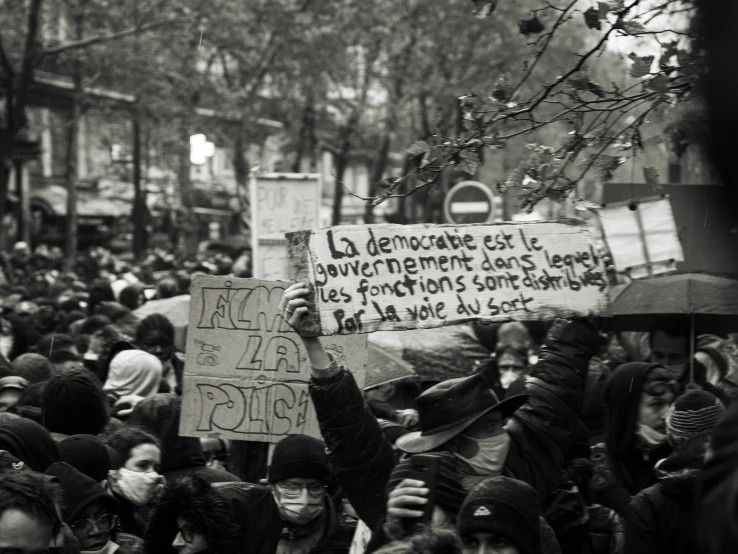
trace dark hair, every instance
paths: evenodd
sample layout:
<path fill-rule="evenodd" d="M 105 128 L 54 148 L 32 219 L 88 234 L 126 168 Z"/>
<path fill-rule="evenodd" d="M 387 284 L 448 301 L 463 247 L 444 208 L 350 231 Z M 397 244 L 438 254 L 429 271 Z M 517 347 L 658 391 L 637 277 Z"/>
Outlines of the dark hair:
<path fill-rule="evenodd" d="M 132 450 L 141 445 L 148 444 L 152 444 L 161 449 L 161 444 L 158 438 L 152 434 L 138 427 L 127 425 L 107 434 L 103 438 L 103 442 L 118 453 L 121 461 L 121 465 L 125 465 L 126 461 L 131 457 Z"/>
<path fill-rule="evenodd" d="M 173 277 L 165 277 L 156 282 L 157 297 L 160 299 L 164 299 L 171 298 L 180 294 L 179 282 Z"/>
<path fill-rule="evenodd" d="M 73 369 L 60 371 L 52 376 L 46 383 L 42 398 L 43 424 L 51 432 L 56 432 L 68 435 L 83 434 L 99 435 L 105 428 L 109 420 L 108 401 L 100 383 L 88 370 Z"/>
<path fill-rule="evenodd" d="M 412 535 L 404 539 L 391 542 L 382 547 L 375 552 L 378 554 L 461 554 L 463 547 L 459 537 L 453 530 L 440 528 L 436 529 L 429 527 L 420 527 L 419 530 Z"/>
<path fill-rule="evenodd" d="M 136 329 L 135 338 L 136 342 L 139 343 L 143 341 L 148 333 L 155 330 L 165 333 L 172 343 L 174 342 L 175 334 L 174 326 L 166 316 L 158 313 L 154 313 L 147 316 L 139 323 Z"/>
<path fill-rule="evenodd" d="M 688 338 L 690 333 L 688 324 L 686 320 L 682 318 L 663 318 L 656 321 L 656 322 L 652 327 L 649 334 L 649 346 L 653 346 L 653 338 L 657 332 L 661 332 L 672 338 L 677 338 L 681 337 Z"/>
<path fill-rule="evenodd" d="M 67 333 L 71 324 L 76 321 L 85 319 L 85 314 L 81 311 L 77 310 L 73 310 L 62 314 L 62 315 L 56 329 L 60 333 Z"/>
<path fill-rule="evenodd" d="M 219 554 L 243 552 L 241 522 L 234 522 L 227 501 L 204 479 L 194 473 L 168 485 L 162 498 L 155 506 L 149 524 L 145 544 L 145 552 L 152 554 L 175 553 L 171 545 L 177 533 L 176 520 L 181 517 L 193 525 L 197 531 L 207 537 L 208 551 Z"/>
<path fill-rule="evenodd" d="M 19 356 L 12 361 L 11 366 L 14 373 L 24 378 L 31 383 L 37 383 L 48 380 L 52 374 L 51 362 L 46 358 L 40 354 L 28 353 Z"/>
<path fill-rule="evenodd" d="M 111 324 L 112 322 L 107 316 L 99 315 L 93 315 L 85 320 L 80 327 L 78 331 L 78 335 L 91 335 L 100 329 L 106 326 Z"/>
<path fill-rule="evenodd" d="M 52 492 L 42 476 L 30 471 L 10 471 L 0 475 L 0 515 L 10 509 L 16 509 L 43 521 L 51 526 L 54 537 L 58 534 L 61 524 L 55 505 Z"/>
<path fill-rule="evenodd" d="M 119 303 L 131 310 L 137 309 L 140 305 L 140 296 L 142 290 L 140 286 L 133 285 L 129 285 L 122 290 L 119 295 Z"/>
<path fill-rule="evenodd" d="M 100 278 L 93 281 L 89 288 L 88 313 L 93 314 L 97 305 L 102 302 L 109 301 L 115 302 L 115 296 L 111 284 L 108 280 Z"/>
<path fill-rule="evenodd" d="M 496 347 L 495 356 L 499 362 L 500 357 L 506 354 L 510 354 L 520 358 L 524 361 L 527 366 L 528 362 L 528 353 L 527 349 L 523 346 L 518 344 L 501 344 Z"/>
<path fill-rule="evenodd" d="M 62 358 L 60 357 L 70 353 L 74 355 L 74 359 L 79 359 L 74 350 L 76 349 L 74 339 L 69 335 L 58 333 L 54 333 L 43 337 L 39 340 L 34 348 L 35 352 L 47 358 L 53 363 L 59 363 L 63 361 L 69 361 L 69 356 Z"/>

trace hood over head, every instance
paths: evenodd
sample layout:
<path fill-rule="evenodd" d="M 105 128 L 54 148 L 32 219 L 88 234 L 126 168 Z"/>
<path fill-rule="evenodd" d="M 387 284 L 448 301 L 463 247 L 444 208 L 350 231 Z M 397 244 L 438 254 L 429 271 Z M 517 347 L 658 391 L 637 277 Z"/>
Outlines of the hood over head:
<path fill-rule="evenodd" d="M 83 509 L 89 505 L 96 502 L 105 503 L 109 513 L 118 514 L 118 506 L 116 500 L 106 492 L 102 485 L 67 463 L 60 462 L 52 465 L 46 470 L 45 474 L 57 478 L 62 488 L 62 517 L 64 522 L 71 525 Z"/>
<path fill-rule="evenodd" d="M 42 473 L 51 465 L 60 461 L 60 454 L 56 443 L 46 429 L 37 423 L 28 419 L 22 418 L 3 422 L 0 426 L 0 450 L 5 450 L 22 461 L 33 470 Z"/>
<path fill-rule="evenodd" d="M 179 436 L 179 429 L 181 410 L 181 398 L 175 394 L 167 394 L 157 394 L 141 401 L 133 411 L 128 420 L 128 424 L 141 427 L 152 433 L 160 439 L 162 448 L 162 456 L 161 473 L 165 474 L 170 471 L 191 468 L 205 467 L 206 461 L 199 438 Z"/>

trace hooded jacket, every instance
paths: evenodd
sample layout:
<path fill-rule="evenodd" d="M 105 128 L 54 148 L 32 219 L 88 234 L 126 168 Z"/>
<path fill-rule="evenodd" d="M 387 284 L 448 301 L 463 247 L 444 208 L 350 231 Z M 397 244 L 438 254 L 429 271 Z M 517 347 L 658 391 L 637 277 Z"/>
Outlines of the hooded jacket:
<path fill-rule="evenodd" d="M 650 451 L 638 448 L 635 437 L 642 388 L 650 371 L 659 365 L 642 362 L 632 362 L 621 366 L 613 373 L 605 389 L 606 413 L 606 443 L 593 446 L 593 459 L 595 469 L 590 486 L 595 502 L 614 510 L 628 520 L 630 513 L 630 501 L 633 495 L 656 482 L 656 478 L 653 470 L 655 463 L 671 454 L 671 447 L 666 444 Z"/>
<path fill-rule="evenodd" d="M 593 327 L 585 322 L 561 320 L 554 325 L 537 363 L 532 369 L 526 387 L 529 401 L 508 420 L 506 429 L 510 437 L 510 448 L 502 474 L 525 481 L 536 489 L 543 505 L 558 485 L 560 472 L 569 456 L 576 432 L 581 427 L 580 414 L 589 361 L 598 346 L 598 337 Z M 385 489 L 395 463 L 391 445 L 384 437 L 376 419 L 365 404 L 361 392 L 349 371 L 343 369 L 335 375 L 324 379 L 312 379 L 310 389 L 322 435 L 327 445 L 331 462 L 336 472 L 336 478 L 359 517 L 371 528 L 375 528 L 384 516 L 386 509 Z"/>
<path fill-rule="evenodd" d="M 33 470 L 42 473 L 53 464 L 60 461 L 60 456 L 57 444 L 45 428 L 29 419 L 21 418 L 0 423 L 0 450 L 5 450 L 22 461 Z"/>
<path fill-rule="evenodd" d="M 196 473 L 211 483 L 220 482 L 241 481 L 236 475 L 223 471 L 206 467 L 206 459 L 199 439 L 192 437 L 183 437 L 179 435 L 179 430 L 181 410 L 181 397 L 169 392 L 168 394 L 157 394 L 141 401 L 134 410 L 128 420 L 129 425 L 142 427 L 157 436 L 161 442 L 162 460 L 160 473 L 169 481 L 177 480 L 190 473 Z"/>
<path fill-rule="evenodd" d="M 184 518 L 208 537 L 209 546 L 206 552 L 217 554 L 274 554 L 279 537 L 281 527 L 278 509 L 268 488 L 247 484 L 229 483 L 216 487 L 196 475 L 191 475 L 177 482 L 169 484 L 163 497 L 154 510 L 146 533 L 145 552 L 152 554 L 176 554 L 172 544 L 177 534 L 176 521 L 178 517 Z"/>
<path fill-rule="evenodd" d="M 698 510 L 696 491 L 699 474 L 703 464 L 706 436 L 701 436 L 691 440 L 680 446 L 679 450 L 660 463 L 656 471 L 658 483 L 639 492 L 631 503 L 632 517 L 626 528 L 626 553 L 631 554 L 688 554 L 699 551 L 696 547 L 696 525 Z"/>
<path fill-rule="evenodd" d="M 95 481 L 68 464 L 61 462 L 54 464 L 47 469 L 46 474 L 56 478 L 61 486 L 62 492 L 62 518 L 64 523 L 71 526 L 77 519 L 80 513 L 89 505 L 95 503 L 102 503 L 106 505 L 107 513 L 118 514 L 118 506 L 114 497 L 107 493 L 101 484 Z M 111 540 L 119 546 L 117 552 L 121 554 L 131 554 L 141 551 L 143 545 L 140 539 L 131 535 L 116 533 L 114 529 L 111 533 Z"/>

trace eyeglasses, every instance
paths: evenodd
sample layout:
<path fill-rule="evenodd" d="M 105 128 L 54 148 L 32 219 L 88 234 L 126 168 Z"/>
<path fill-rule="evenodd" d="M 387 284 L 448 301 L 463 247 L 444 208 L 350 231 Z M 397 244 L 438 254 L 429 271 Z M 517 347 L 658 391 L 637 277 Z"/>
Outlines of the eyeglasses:
<path fill-rule="evenodd" d="M 523 371 L 526 367 L 522 365 L 518 365 L 510 364 L 508 365 L 500 365 L 499 364 L 498 369 L 502 371 Z"/>
<path fill-rule="evenodd" d="M 81 519 L 74 522 L 71 527 L 77 536 L 83 537 L 89 535 L 95 527 L 102 532 L 108 532 L 112 530 L 117 523 L 117 515 L 109 514 L 104 514 L 95 520 L 87 519 Z"/>
<path fill-rule="evenodd" d="M 177 527 L 178 532 L 182 537 L 185 542 L 189 544 L 193 541 L 196 533 L 196 529 L 194 525 L 190 524 L 187 524 L 181 527 Z"/>
<path fill-rule="evenodd" d="M 296 497 L 300 496 L 303 490 L 307 490 L 309 496 L 317 498 L 323 495 L 327 487 L 320 483 L 315 483 L 308 485 L 304 485 L 292 482 L 282 482 L 277 484 L 277 488 L 286 496 L 291 497 Z"/>

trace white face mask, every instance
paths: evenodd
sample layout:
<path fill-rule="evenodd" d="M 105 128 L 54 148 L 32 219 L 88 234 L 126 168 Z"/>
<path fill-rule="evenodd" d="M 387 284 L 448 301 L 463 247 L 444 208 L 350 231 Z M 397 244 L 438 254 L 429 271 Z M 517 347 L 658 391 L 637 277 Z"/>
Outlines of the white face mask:
<path fill-rule="evenodd" d="M 156 472 L 136 472 L 123 468 L 109 471 L 109 480 L 113 490 L 137 506 L 141 506 L 149 503 L 156 489 L 164 485 L 164 478 Z"/>
<path fill-rule="evenodd" d="M 637 423 L 636 434 L 641 441 L 643 445 L 652 448 L 658 447 L 666 443 L 667 439 L 666 435 L 647 426 L 641 423 Z"/>
<path fill-rule="evenodd" d="M 281 498 L 277 498 L 277 502 L 281 516 L 284 520 L 297 525 L 304 525 L 314 520 L 323 512 L 324 508 L 323 500 L 303 502 L 303 500 L 286 498 L 279 494 Z"/>
<path fill-rule="evenodd" d="M 501 386 L 506 391 L 514 381 L 515 382 L 521 375 L 513 371 L 506 371 L 501 374 L 500 378 L 500 382 Z"/>
<path fill-rule="evenodd" d="M 462 485 L 467 490 L 488 477 L 501 475 L 510 447 L 510 438 L 506 431 L 495 436 L 483 438 L 477 438 L 460 435 L 464 440 L 476 442 L 479 449 L 476 455 L 471 458 L 467 458 L 456 452 L 455 456 L 463 463 L 457 464 L 462 475 Z"/>
<path fill-rule="evenodd" d="M 81 551 L 81 554 L 112 554 L 117 551 L 120 547 L 115 543 L 111 539 L 102 549 L 93 551 Z"/>

